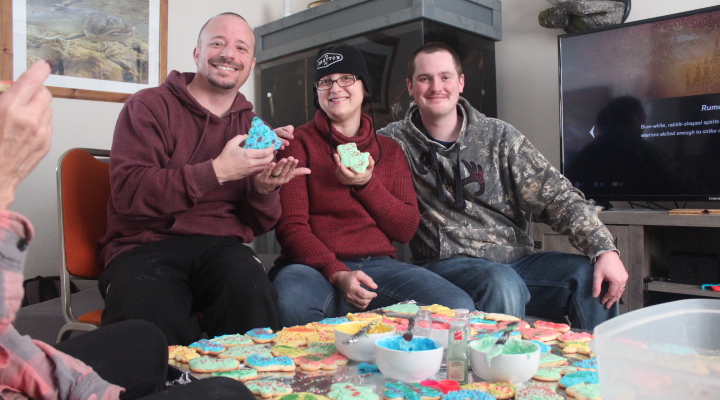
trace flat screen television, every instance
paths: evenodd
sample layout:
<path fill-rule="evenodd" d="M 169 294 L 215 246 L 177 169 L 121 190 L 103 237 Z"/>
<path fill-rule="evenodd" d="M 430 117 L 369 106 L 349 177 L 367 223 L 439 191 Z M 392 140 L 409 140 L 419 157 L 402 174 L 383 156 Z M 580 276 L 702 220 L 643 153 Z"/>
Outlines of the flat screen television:
<path fill-rule="evenodd" d="M 587 198 L 602 201 L 720 201 L 720 6 L 708 8 L 579 33 L 559 36 L 560 113 L 562 172 Z"/>

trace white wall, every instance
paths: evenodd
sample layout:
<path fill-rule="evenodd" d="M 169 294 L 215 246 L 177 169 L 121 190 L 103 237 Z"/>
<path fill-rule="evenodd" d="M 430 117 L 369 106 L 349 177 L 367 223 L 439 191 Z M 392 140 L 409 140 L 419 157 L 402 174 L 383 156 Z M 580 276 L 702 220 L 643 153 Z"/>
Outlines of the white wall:
<path fill-rule="evenodd" d="M 503 0 L 503 41 L 497 44 L 498 96 L 499 117 L 512 123 L 526 135 L 555 165 L 559 165 L 559 141 L 556 37 L 564 31 L 542 28 L 537 23 L 538 13 L 551 5 L 546 0 Z M 29 217 L 35 225 L 36 237 L 32 244 L 25 273 L 26 277 L 38 275 L 58 275 L 60 266 L 60 254 L 58 234 L 55 173 L 55 163 L 63 152 L 74 147 L 110 148 L 114 123 L 123 104 L 55 98 L 53 102 L 54 112 L 53 122 L 55 128 L 52 148 L 49 154 L 20 186 L 12 209 Z M 207 19 L 221 12 L 230 11 L 243 15 L 254 28 L 282 17 L 283 0 L 232 1 L 228 0 L 170 0 L 169 4 L 168 53 L 168 70 L 195 71 L 192 54 L 200 27 Z M 718 0 L 634 0 L 630 20 L 641 19 L 715 5 Z M 252 101 L 254 90 L 253 75 L 241 91 Z M 310 0 L 291 0 L 292 12 L 302 11 Z"/>

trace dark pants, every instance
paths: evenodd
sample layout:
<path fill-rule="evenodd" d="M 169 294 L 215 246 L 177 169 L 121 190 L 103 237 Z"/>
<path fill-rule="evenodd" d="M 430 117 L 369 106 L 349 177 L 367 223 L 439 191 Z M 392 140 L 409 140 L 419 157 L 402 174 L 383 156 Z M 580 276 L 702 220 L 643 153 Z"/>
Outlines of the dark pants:
<path fill-rule="evenodd" d="M 252 249 L 233 238 L 192 235 L 166 239 L 135 248 L 118 256 L 107 266 L 99 280 L 100 291 L 105 300 L 103 325 L 129 319 L 140 319 L 152 322 L 163 331 L 169 344 L 187 345 L 199 339 L 204 331 L 211 337 L 226 334 L 244 333 L 251 329 L 261 327 L 278 328 L 278 319 L 275 305 L 277 293 Z"/>
<path fill-rule="evenodd" d="M 140 399 L 146 400 L 173 399 L 229 399 L 254 400 L 254 396 L 242 383 L 226 378 L 209 378 L 165 390 L 168 365 L 168 354 L 167 343 L 161 331 L 148 321 L 131 320 L 117 323 L 77 336 L 55 345 L 57 349 L 82 361 L 89 366 L 104 380 L 127 389 L 121 396 L 121 400 Z"/>

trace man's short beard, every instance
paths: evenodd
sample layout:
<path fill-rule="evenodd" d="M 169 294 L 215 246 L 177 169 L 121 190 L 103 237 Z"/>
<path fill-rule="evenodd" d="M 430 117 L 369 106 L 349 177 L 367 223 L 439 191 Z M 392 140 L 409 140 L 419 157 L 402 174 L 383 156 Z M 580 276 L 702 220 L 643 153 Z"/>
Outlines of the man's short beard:
<path fill-rule="evenodd" d="M 210 84 L 221 89 L 227 90 L 232 89 L 237 85 L 238 80 L 235 81 L 230 83 L 222 83 L 218 81 L 213 77 L 212 76 L 208 76 L 207 78 Z"/>

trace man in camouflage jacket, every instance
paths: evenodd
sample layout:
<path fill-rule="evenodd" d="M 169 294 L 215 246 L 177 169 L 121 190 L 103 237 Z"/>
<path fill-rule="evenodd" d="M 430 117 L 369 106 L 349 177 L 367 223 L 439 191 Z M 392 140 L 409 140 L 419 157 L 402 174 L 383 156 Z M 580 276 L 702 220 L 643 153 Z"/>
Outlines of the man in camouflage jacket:
<path fill-rule="evenodd" d="M 619 313 L 618 301 L 624 289 L 628 276 L 608 230 L 600 221 L 594 208 L 570 182 L 542 156 L 520 132 L 505 122 L 484 116 L 461 97 L 464 81 L 459 60 L 452 49 L 440 43 L 429 43 L 416 50 L 409 64 L 408 89 L 415 102 L 408 111 L 404 120 L 392 123 L 379 132 L 398 141 L 405 151 L 412 170 L 422 218 L 419 229 L 410 244 L 414 262 L 434 271 L 462 288 L 474 298 L 478 310 L 511 314 L 522 318 L 526 313 L 547 318 L 569 317 L 574 328 L 589 329 Z M 533 253 L 533 242 L 528 234 L 528 214 L 533 214 L 561 234 L 568 234 L 572 245 L 586 256 L 552 252 Z"/>

